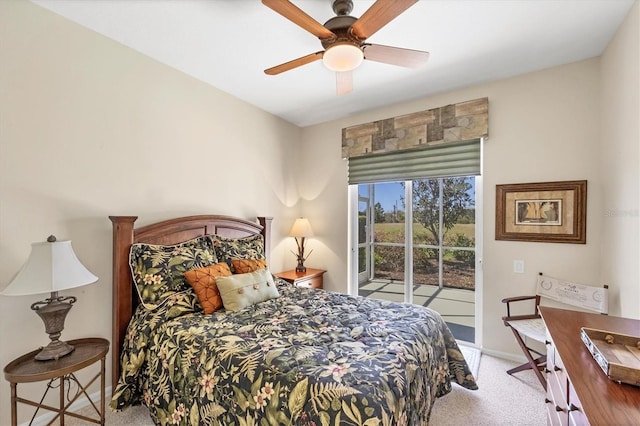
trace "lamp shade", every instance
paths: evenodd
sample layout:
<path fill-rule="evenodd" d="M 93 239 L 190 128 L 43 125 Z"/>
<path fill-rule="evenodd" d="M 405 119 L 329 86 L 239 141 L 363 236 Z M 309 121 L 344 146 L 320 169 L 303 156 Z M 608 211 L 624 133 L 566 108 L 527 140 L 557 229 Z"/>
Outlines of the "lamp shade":
<path fill-rule="evenodd" d="M 313 232 L 311 226 L 307 218 L 297 218 L 294 223 L 288 236 L 295 237 L 313 237 Z"/>
<path fill-rule="evenodd" d="M 7 296 L 21 296 L 53 292 L 78 287 L 95 282 L 98 278 L 85 268 L 72 250 L 71 241 L 61 241 L 32 243 L 31 253 L 26 263 L 6 288 L 0 294 Z"/>
<path fill-rule="evenodd" d="M 325 66 L 330 70 L 340 72 L 350 71 L 358 67 L 363 62 L 364 56 L 362 49 L 355 45 L 348 43 L 337 43 L 329 48 L 324 52 L 322 60 Z"/>

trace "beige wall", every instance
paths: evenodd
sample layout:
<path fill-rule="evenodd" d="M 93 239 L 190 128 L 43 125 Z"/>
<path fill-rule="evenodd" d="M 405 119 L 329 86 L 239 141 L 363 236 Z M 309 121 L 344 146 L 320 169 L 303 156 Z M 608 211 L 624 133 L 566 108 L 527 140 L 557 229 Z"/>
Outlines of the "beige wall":
<path fill-rule="evenodd" d="M 358 114 L 304 129 L 300 168 L 299 179 L 300 193 L 306 195 L 303 209 L 314 225 L 317 238 L 314 266 L 329 269 L 324 287 L 346 293 L 348 228 L 344 218 L 347 214 L 347 166 L 340 153 L 341 128 L 487 96 L 490 104 L 490 136 L 485 145 L 483 179 L 483 287 L 481 304 L 482 320 L 482 345 L 486 351 L 507 356 L 521 353 L 509 331 L 499 319 L 505 313 L 501 298 L 534 292 L 535 275 L 538 271 L 588 284 L 609 284 L 612 293 L 611 314 L 640 319 L 640 274 L 638 242 L 640 144 L 639 123 L 638 15 L 640 6 L 637 2 L 602 57 L 571 64 Z M 494 237 L 495 217 L 495 185 L 500 184 L 575 179 L 588 179 L 587 240 L 586 245 L 495 241 Z M 511 272 L 514 258 L 525 260 L 525 275 Z"/>
<path fill-rule="evenodd" d="M 600 154 L 603 186 L 603 204 L 597 213 L 599 219 L 603 221 L 603 244 L 601 250 L 602 263 L 601 282 L 614 284 L 614 294 L 619 304 L 621 316 L 640 318 L 640 209 L 640 54 L 640 1 L 636 3 L 603 55 L 601 61 L 602 121 Z"/>
<path fill-rule="evenodd" d="M 300 129 L 35 5 L 25 1 L 0 1 L 0 212 L 0 289 L 6 285 L 28 257 L 31 242 L 44 241 L 50 233 L 61 239 L 71 239 L 78 257 L 99 279 L 98 283 L 62 293 L 79 297 L 67 319 L 63 339 L 97 336 L 111 339 L 111 225 L 107 215 L 138 215 L 142 224 L 180 215 L 211 213 L 236 215 L 250 219 L 258 215 L 274 215 L 274 254 L 271 265 L 277 270 L 296 265 L 294 257 L 280 246 L 290 242 L 283 238 L 297 213 L 297 191 L 290 167 L 301 133 Z M 0 298 L 0 366 L 48 342 L 41 320 L 28 307 L 48 295 Z M 9 384 L 0 380 L 0 425 L 9 424 Z M 38 400 L 44 389 L 44 383 L 19 386 L 21 394 Z M 28 407 L 21 407 L 19 421 L 27 421 Z"/>

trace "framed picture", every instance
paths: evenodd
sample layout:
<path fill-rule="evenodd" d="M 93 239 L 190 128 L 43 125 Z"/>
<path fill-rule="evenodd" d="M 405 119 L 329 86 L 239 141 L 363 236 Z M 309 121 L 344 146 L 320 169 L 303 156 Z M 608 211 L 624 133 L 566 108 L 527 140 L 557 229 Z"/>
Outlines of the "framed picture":
<path fill-rule="evenodd" d="M 496 185 L 496 229 L 495 236 L 496 240 L 569 243 L 586 244 L 586 216 L 587 180 L 572 181 Z"/>

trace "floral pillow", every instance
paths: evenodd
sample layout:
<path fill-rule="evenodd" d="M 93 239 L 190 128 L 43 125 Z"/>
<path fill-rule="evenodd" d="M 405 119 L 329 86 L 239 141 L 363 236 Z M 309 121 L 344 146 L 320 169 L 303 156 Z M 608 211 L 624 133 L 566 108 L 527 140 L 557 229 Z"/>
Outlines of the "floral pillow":
<path fill-rule="evenodd" d="M 227 276 L 232 275 L 231 271 L 226 262 L 221 262 L 213 265 L 185 272 L 185 277 L 194 290 L 204 313 L 210 314 L 222 308 L 223 304 L 221 296 L 216 284 L 216 277 Z"/>
<path fill-rule="evenodd" d="M 132 276 L 142 303 L 147 309 L 154 309 L 165 301 L 169 296 L 186 291 L 192 291 L 184 276 L 186 271 L 211 265 L 218 262 L 213 245 L 212 236 L 206 235 L 175 245 L 170 246 L 138 243 L 133 244 L 130 250 L 129 260 Z"/>
<path fill-rule="evenodd" d="M 216 255 L 219 262 L 225 262 L 230 265 L 232 272 L 234 272 L 232 264 L 232 259 L 265 259 L 264 240 L 261 234 L 257 234 L 243 238 L 233 238 L 218 236 L 212 236 Z"/>

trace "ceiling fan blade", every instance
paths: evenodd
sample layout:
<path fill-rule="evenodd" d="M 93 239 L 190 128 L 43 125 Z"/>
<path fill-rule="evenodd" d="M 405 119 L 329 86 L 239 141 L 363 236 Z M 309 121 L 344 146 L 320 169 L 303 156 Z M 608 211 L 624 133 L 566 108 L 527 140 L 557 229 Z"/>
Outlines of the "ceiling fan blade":
<path fill-rule="evenodd" d="M 364 44 L 363 47 L 364 55 L 365 59 L 399 66 L 414 68 L 418 67 L 426 62 L 429 57 L 429 52 L 381 45 L 373 44 Z"/>
<path fill-rule="evenodd" d="M 337 95 L 341 96 L 349 93 L 353 91 L 353 75 L 352 71 L 346 71 L 344 72 L 336 72 L 336 87 Z"/>
<path fill-rule="evenodd" d="M 262 0 L 262 3 L 289 20 L 321 39 L 325 39 L 336 38 L 335 34 L 296 6 L 287 0 Z"/>
<path fill-rule="evenodd" d="M 273 67 L 263 71 L 269 75 L 276 75 L 281 73 L 318 60 L 322 58 L 324 51 L 319 51 L 287 62 Z"/>
<path fill-rule="evenodd" d="M 353 34 L 361 40 L 368 38 L 411 6 L 419 0 L 377 0 L 351 27 Z"/>

